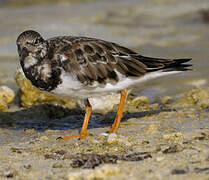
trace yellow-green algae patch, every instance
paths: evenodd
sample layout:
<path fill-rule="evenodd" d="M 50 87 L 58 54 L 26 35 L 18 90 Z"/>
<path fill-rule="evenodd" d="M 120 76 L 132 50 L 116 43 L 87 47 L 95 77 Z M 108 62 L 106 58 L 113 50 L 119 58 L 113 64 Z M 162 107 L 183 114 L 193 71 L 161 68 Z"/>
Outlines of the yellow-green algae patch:
<path fill-rule="evenodd" d="M 172 104 L 173 107 L 188 107 L 197 106 L 201 108 L 208 108 L 209 106 L 209 90 L 200 88 L 198 87 L 195 88 L 190 91 L 186 93 L 177 101 Z"/>
<path fill-rule="evenodd" d="M 14 100 L 15 95 L 14 91 L 6 86 L 1 86 L 0 89 L 0 111 L 8 110 L 8 108 L 9 104 L 13 102 Z"/>
<path fill-rule="evenodd" d="M 55 105 L 60 104 L 58 105 L 63 105 L 71 109 L 74 108 L 75 108 L 76 104 L 75 100 L 73 99 L 66 98 L 54 96 L 46 93 L 39 90 L 31 84 L 31 82 L 26 78 L 21 70 L 18 70 L 15 76 L 15 79 L 19 87 L 21 92 L 20 96 L 21 104 L 24 107 L 29 107 L 33 105 L 41 104 L 46 103 L 50 103 Z"/>
<path fill-rule="evenodd" d="M 126 111 L 131 112 L 137 112 L 146 111 L 159 109 L 159 105 L 156 103 L 150 104 L 149 101 L 148 97 L 144 96 L 133 97 L 130 95 L 129 95 L 126 102 L 125 109 Z"/>

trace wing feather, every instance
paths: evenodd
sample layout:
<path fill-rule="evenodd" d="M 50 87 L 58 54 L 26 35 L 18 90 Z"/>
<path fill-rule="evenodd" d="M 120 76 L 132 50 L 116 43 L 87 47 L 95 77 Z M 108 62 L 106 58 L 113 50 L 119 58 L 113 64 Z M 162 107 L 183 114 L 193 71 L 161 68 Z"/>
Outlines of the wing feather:
<path fill-rule="evenodd" d="M 73 72 L 81 83 L 90 84 L 95 81 L 105 84 L 110 81 L 118 82 L 119 79 L 118 74 L 119 73 L 125 76 L 134 76 L 138 77 L 144 75 L 146 72 L 146 65 L 141 62 L 137 59 L 131 56 L 138 54 L 133 51 L 127 48 L 121 46 L 114 43 L 108 42 L 102 40 L 87 38 L 74 39 L 74 40 L 69 47 L 64 47 L 61 51 L 64 56 L 70 61 L 66 61 L 66 64 L 64 68 L 68 73 Z"/>

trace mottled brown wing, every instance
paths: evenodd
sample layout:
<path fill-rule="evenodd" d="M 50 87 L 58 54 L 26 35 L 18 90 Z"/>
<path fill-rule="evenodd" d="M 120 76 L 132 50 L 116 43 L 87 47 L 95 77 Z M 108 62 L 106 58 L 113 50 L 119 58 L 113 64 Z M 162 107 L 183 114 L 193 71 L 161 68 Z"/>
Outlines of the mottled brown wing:
<path fill-rule="evenodd" d="M 69 72 L 76 74 L 77 78 L 80 82 L 90 84 L 95 81 L 97 81 L 104 84 L 110 81 L 114 81 L 116 82 L 119 80 L 117 72 L 118 72 L 126 76 L 134 76 L 138 77 L 144 75 L 146 72 L 146 65 L 141 62 L 137 59 L 132 56 L 137 55 L 137 53 L 127 48 L 121 46 L 114 43 L 108 42 L 101 40 L 86 38 L 79 38 L 79 41 L 77 40 L 69 46 L 64 47 L 62 52 L 69 60 L 65 66 L 65 70 Z"/>

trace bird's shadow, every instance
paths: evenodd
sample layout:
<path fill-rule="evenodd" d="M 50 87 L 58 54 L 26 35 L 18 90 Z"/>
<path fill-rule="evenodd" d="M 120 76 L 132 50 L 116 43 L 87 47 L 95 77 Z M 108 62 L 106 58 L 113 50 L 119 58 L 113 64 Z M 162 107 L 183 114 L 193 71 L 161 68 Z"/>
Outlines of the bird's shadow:
<path fill-rule="evenodd" d="M 43 131 L 47 129 L 59 130 L 76 129 L 80 129 L 82 125 L 85 112 L 81 109 L 77 108 L 71 110 L 64 108 L 60 106 L 56 106 L 47 104 L 43 104 L 41 105 L 37 105 L 29 108 L 14 112 L 0 112 L 0 128 L 17 129 L 30 129 L 34 128 L 34 129 L 39 131 Z M 115 112 L 111 112 L 104 115 L 99 113 L 92 113 L 90 121 L 88 127 L 89 129 L 110 126 L 113 122 L 116 114 Z M 125 113 L 122 121 L 126 121 L 130 118 L 139 118 L 151 114 L 157 114 L 161 112 L 168 111 L 173 111 L 171 108 L 166 110 L 154 110 L 141 112 L 129 113 Z"/>

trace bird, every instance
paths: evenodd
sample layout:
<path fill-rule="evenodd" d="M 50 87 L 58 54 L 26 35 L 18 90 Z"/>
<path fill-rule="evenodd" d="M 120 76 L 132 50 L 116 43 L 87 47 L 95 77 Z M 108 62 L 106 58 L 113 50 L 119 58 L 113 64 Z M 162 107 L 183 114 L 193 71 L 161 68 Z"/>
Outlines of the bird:
<path fill-rule="evenodd" d="M 190 70 L 192 65 L 187 63 L 192 60 L 189 58 L 171 59 L 163 58 L 147 57 L 129 48 L 123 46 L 116 43 L 90 37 L 70 36 L 59 36 L 45 39 L 37 32 L 33 30 L 26 30 L 19 35 L 16 41 L 20 64 L 27 79 L 29 79 L 33 85 L 42 91 L 62 97 L 68 97 L 77 99 L 85 108 L 85 114 L 82 127 L 79 133 L 75 135 L 65 136 L 58 137 L 64 140 L 74 138 L 84 139 L 89 133 L 87 129 L 92 110 L 91 100 L 99 99 L 107 95 L 121 93 L 120 101 L 117 113 L 114 121 L 108 133 L 117 133 L 123 113 L 123 109 L 128 92 L 134 87 L 138 87 L 141 83 L 158 77 Z"/>

